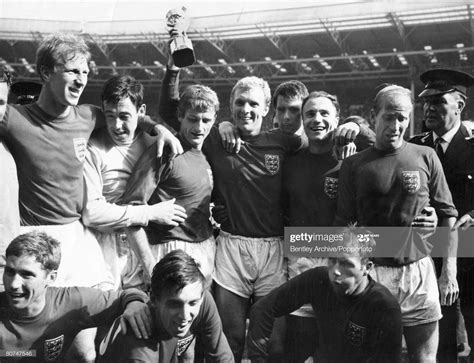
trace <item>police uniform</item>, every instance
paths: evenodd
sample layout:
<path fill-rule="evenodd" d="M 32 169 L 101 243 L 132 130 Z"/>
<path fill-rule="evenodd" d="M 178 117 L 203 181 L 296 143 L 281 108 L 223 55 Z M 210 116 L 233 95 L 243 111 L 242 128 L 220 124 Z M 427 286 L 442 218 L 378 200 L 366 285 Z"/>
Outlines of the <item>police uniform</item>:
<path fill-rule="evenodd" d="M 449 141 L 448 145 L 443 147 L 443 151 L 439 155 L 453 200 L 460 217 L 468 213 L 474 218 L 474 138 L 467 138 L 463 135 L 468 134 L 461 122 L 443 135 L 437 135 L 433 130 L 415 136 L 409 141 L 419 145 L 424 145 L 435 149 L 436 139 L 443 137 L 444 142 Z M 474 84 L 474 79 L 471 75 L 458 71 L 446 69 L 433 69 L 422 74 L 420 78 L 425 84 L 425 88 L 418 97 L 431 97 L 456 91 L 465 96 L 468 87 Z M 456 361 L 455 339 L 457 318 L 463 317 L 459 314 L 459 301 L 452 307 L 443 307 L 444 318 L 440 323 L 440 347 L 438 355 L 445 361 Z M 474 280 L 474 260 L 470 258 L 458 258 L 458 278 L 461 300 L 464 306 L 471 305 L 474 299 L 471 285 Z M 466 232 L 459 230 L 459 239 L 458 256 L 465 256 L 470 257 L 474 256 L 474 247 Z"/>

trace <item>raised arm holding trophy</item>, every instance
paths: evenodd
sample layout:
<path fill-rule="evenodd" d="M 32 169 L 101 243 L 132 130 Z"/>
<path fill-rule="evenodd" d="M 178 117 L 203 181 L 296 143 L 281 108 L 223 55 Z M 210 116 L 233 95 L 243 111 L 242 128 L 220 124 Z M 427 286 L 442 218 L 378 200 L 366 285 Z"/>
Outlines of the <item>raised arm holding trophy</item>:
<path fill-rule="evenodd" d="M 170 35 L 173 31 L 177 31 L 179 35 L 173 36 L 170 45 L 170 49 L 174 63 L 178 67 L 184 67 L 192 65 L 195 61 L 195 57 L 191 40 L 187 37 L 186 32 L 189 26 L 189 18 L 185 14 L 187 8 L 183 7 L 170 10 L 166 15 L 166 28 Z"/>

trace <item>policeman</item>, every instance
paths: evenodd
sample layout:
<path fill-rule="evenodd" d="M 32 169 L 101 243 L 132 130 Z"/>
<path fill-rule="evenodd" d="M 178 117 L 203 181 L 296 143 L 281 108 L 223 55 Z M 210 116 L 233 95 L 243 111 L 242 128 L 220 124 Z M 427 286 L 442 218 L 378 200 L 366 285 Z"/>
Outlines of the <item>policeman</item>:
<path fill-rule="evenodd" d="M 474 139 L 464 137 L 468 133 L 461 121 L 461 114 L 466 104 L 468 87 L 474 85 L 474 78 L 469 74 L 455 70 L 445 69 L 433 69 L 423 73 L 419 78 L 426 86 L 419 96 L 423 100 L 424 123 L 428 132 L 414 136 L 410 141 L 420 145 L 424 145 L 434 148 L 440 158 L 453 199 L 455 205 L 460 217 L 454 227 L 461 227 L 459 238 L 458 256 L 464 256 L 473 257 L 472 241 L 468 239 L 466 229 L 474 224 Z M 451 307 L 445 307 L 443 313 L 444 317 L 440 323 L 440 343 L 438 357 L 443 362 L 456 362 L 456 325 L 462 318 L 459 307 L 459 300 Z M 458 263 L 458 279 L 460 286 L 463 310 L 473 303 L 470 285 L 474 280 L 474 258 L 459 258 Z M 467 321 L 468 329 L 471 329 L 470 339 L 474 338 L 472 334 L 472 322 Z"/>

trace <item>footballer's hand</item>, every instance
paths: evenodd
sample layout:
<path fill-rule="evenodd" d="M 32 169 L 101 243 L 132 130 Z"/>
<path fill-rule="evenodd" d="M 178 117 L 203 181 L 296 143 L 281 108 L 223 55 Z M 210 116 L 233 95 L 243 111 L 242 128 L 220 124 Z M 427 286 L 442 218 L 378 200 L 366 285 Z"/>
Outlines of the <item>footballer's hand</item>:
<path fill-rule="evenodd" d="M 230 153 L 238 153 L 240 150 L 242 141 L 238 133 L 237 129 L 231 122 L 227 121 L 223 121 L 218 124 L 219 133 L 221 137 L 222 141 L 222 146 Z"/>
<path fill-rule="evenodd" d="M 138 339 L 147 339 L 151 336 L 152 332 L 152 316 L 149 308 L 147 304 L 143 302 L 139 301 L 132 301 L 127 304 L 123 314 L 122 314 L 120 323 L 122 332 L 125 335 L 127 332 L 127 324 L 131 327 L 133 332 Z"/>
<path fill-rule="evenodd" d="M 349 144 L 341 146 L 335 146 L 335 150 L 336 154 L 338 160 L 343 160 L 348 157 L 355 154 L 356 152 L 356 145 L 352 142 L 349 143 Z"/>
<path fill-rule="evenodd" d="M 440 302 L 442 306 L 450 306 L 456 301 L 459 296 L 459 290 L 458 283 L 456 278 L 450 278 L 443 274 L 442 274 L 438 280 L 438 285 L 440 296 Z"/>
<path fill-rule="evenodd" d="M 432 207 L 428 206 L 422 209 L 420 214 L 416 216 L 412 222 L 412 226 L 417 228 L 417 232 L 418 232 L 426 238 L 427 238 L 435 233 L 438 223 L 438 218 L 435 209 Z"/>
<path fill-rule="evenodd" d="M 168 60 L 167 65 L 168 69 L 173 70 L 178 70 L 181 69 L 174 64 L 174 60 L 170 49 L 170 46 L 173 41 L 176 37 L 180 35 L 180 32 L 176 29 L 174 28 L 169 31 L 170 38 L 168 41 Z"/>
<path fill-rule="evenodd" d="M 223 205 L 215 205 L 212 210 L 212 215 L 214 219 L 217 223 L 221 224 L 225 222 L 229 219 L 227 208 Z"/>
<path fill-rule="evenodd" d="M 453 229 L 456 229 L 461 228 L 461 230 L 466 230 L 470 227 L 474 225 L 474 218 L 469 214 L 465 214 L 457 220 L 453 227 Z"/>
<path fill-rule="evenodd" d="M 155 204 L 149 206 L 149 214 L 150 212 L 149 220 L 158 224 L 164 225 L 171 226 L 175 227 L 184 222 L 187 217 L 185 208 L 175 203 L 176 199 L 174 197 L 173 199 Z"/>
<path fill-rule="evenodd" d="M 333 138 L 336 146 L 343 146 L 355 141 L 356 138 L 360 131 L 360 127 L 357 123 L 353 122 L 348 122 L 341 125 L 337 127 L 337 128 L 334 132 Z"/>
<path fill-rule="evenodd" d="M 154 127 L 154 130 L 157 136 L 157 141 L 156 139 L 157 147 L 157 158 L 160 158 L 163 154 L 163 150 L 165 145 L 169 146 L 170 152 L 170 159 L 172 159 L 178 155 L 183 153 L 183 149 L 180 142 L 167 128 L 159 124 Z"/>

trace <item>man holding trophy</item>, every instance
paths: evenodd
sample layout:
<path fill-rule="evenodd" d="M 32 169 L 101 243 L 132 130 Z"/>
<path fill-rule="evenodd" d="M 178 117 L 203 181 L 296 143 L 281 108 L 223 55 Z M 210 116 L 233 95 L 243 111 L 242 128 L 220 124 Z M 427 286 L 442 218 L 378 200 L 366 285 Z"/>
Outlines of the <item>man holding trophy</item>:
<path fill-rule="evenodd" d="M 189 26 L 189 18 L 185 16 L 186 8 L 182 7 L 180 10 L 179 8 L 170 10 L 166 15 L 166 29 L 170 34 L 172 38 L 169 45 L 171 54 L 175 65 L 180 68 L 192 65 L 195 61 L 194 51 L 191 40 L 187 37 L 186 32 Z"/>

